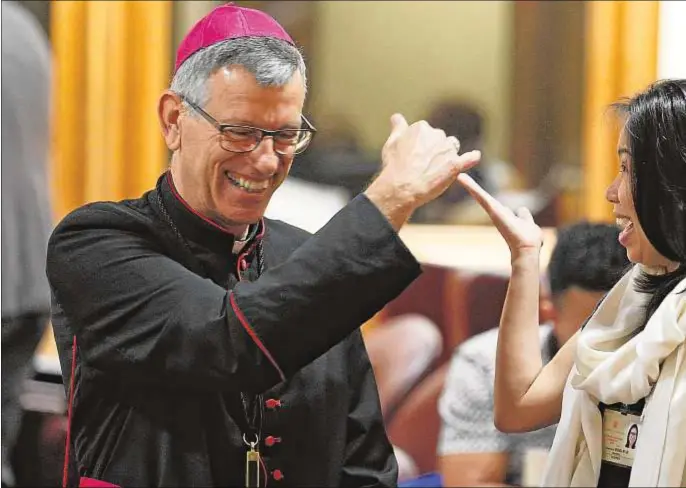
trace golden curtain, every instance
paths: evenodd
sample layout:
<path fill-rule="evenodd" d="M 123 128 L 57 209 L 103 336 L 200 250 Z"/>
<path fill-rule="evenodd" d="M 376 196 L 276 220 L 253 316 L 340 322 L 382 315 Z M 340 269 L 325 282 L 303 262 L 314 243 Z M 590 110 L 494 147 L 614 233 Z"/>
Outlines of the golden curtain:
<path fill-rule="evenodd" d="M 601 2 L 586 2 L 585 60 L 583 123 L 584 212 L 586 218 L 598 221 L 612 220 L 612 209 L 605 199 L 605 191 L 614 178 L 618 169 L 616 149 L 620 126 L 606 116 L 608 105 L 622 97 L 630 96 L 656 80 L 657 64 L 659 1 L 619 1 Z"/>
<path fill-rule="evenodd" d="M 52 178 L 55 215 L 58 220 L 75 207 L 94 200 L 116 200 L 138 196 L 153 185 L 166 163 L 167 154 L 157 121 L 157 100 L 160 93 L 168 84 L 171 72 L 172 1 L 52 1 L 51 6 L 51 35 L 55 61 Z"/>

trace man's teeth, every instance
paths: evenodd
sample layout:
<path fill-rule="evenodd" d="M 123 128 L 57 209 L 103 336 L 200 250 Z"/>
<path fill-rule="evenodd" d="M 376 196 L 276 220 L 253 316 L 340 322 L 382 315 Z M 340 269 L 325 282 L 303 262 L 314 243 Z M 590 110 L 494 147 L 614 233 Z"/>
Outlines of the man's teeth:
<path fill-rule="evenodd" d="M 620 228 L 625 229 L 629 227 L 632 223 L 630 219 L 625 217 L 619 217 L 617 218 L 616 219 L 616 223 Z"/>
<path fill-rule="evenodd" d="M 235 177 L 229 174 L 230 173 L 225 173 L 229 180 L 237 186 L 248 191 L 258 192 L 267 189 L 269 185 L 269 180 L 257 181 L 251 180 L 241 177 Z"/>

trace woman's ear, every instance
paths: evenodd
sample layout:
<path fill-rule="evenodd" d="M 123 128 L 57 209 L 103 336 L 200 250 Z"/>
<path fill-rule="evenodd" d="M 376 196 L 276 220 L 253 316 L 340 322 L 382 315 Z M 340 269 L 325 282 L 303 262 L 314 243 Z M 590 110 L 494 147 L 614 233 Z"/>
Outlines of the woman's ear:
<path fill-rule="evenodd" d="M 158 105 L 158 117 L 160 125 L 167 147 L 172 151 L 179 149 L 181 142 L 181 137 L 179 123 L 180 117 L 182 113 L 182 101 L 179 95 L 167 89 L 161 96 Z"/>

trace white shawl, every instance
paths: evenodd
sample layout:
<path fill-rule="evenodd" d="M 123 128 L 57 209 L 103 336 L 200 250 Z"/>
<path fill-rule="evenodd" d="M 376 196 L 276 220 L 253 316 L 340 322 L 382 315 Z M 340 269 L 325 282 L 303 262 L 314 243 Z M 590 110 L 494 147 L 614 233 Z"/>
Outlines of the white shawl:
<path fill-rule="evenodd" d="M 665 299 L 640 333 L 634 335 L 643 317 L 647 295 L 634 291 L 634 281 L 642 268 L 638 264 L 619 281 L 602 302 L 579 336 L 576 359 L 564 391 L 561 416 L 541 486 L 597 486 L 602 458 L 602 421 L 597 402 L 633 404 L 652 393 L 646 400 L 643 422 L 629 482 L 629 487 L 686 486 L 686 293 L 677 293 L 686 289 L 686 278 Z"/>

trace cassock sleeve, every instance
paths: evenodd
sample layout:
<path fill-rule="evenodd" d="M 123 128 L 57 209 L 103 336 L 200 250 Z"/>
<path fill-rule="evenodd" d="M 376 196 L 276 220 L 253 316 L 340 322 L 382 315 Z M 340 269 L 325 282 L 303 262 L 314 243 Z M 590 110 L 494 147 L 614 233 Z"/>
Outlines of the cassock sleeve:
<path fill-rule="evenodd" d="M 398 467 L 392 446 L 388 439 L 383 421 L 377 387 L 371 364 L 364 345 L 360 332 L 356 331 L 353 335 L 349 354 L 350 362 L 350 383 L 353 394 L 347 422 L 347 439 L 341 487 L 396 487 L 398 478 Z"/>
<path fill-rule="evenodd" d="M 402 291 L 420 272 L 420 267 L 385 218 L 364 195 L 359 195 L 326 225 L 292 253 L 286 261 L 268 270 L 254 282 L 241 282 L 229 291 L 195 274 L 163 253 L 150 225 L 138 222 L 128 210 L 108 203 L 93 204 L 74 211 L 57 226 L 49 242 L 47 272 L 56 306 L 78 341 L 80 358 L 86 366 L 105 374 L 121 376 L 130 381 L 146 382 L 169 381 L 178 386 L 260 392 L 287 378 L 335 345 Z"/>

